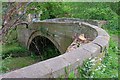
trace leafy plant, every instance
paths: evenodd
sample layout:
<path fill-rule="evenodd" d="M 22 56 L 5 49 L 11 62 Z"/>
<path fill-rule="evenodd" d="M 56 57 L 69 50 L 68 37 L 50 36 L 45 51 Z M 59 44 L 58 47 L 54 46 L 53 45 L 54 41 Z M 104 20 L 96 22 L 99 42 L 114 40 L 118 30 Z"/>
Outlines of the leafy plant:
<path fill-rule="evenodd" d="M 73 70 L 71 73 L 70 71 L 70 75 L 69 73 L 68 78 L 75 78 L 75 75 Z"/>
<path fill-rule="evenodd" d="M 45 20 L 43 19 L 48 19 L 60 17 L 64 17 L 69 15 L 68 11 L 69 12 L 70 11 L 70 7 L 66 6 L 65 5 L 64 3 L 60 2 L 54 2 L 56 3 L 52 2 L 34 2 L 33 3 L 32 2 L 28 8 L 27 14 L 28 13 L 35 14 L 39 15 L 37 14 L 41 14 L 41 15 L 40 19 Z M 31 10 L 32 9 L 34 10 Z"/>
<path fill-rule="evenodd" d="M 118 53 L 118 49 L 116 45 L 116 42 L 113 42 L 111 39 L 110 42 L 110 46 L 108 50 L 108 52 L 106 56 L 102 62 L 103 63 L 94 69 L 92 69 L 92 65 L 91 61 L 87 60 L 89 61 L 84 62 L 83 67 L 79 68 L 79 74 L 81 74 L 81 77 L 88 78 L 118 78 L 118 56 L 117 58 Z"/>

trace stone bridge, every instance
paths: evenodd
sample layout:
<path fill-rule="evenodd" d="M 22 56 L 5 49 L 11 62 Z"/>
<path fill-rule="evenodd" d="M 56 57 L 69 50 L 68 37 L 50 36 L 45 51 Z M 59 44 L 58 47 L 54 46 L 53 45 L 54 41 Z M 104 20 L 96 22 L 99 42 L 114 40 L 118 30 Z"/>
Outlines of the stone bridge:
<path fill-rule="evenodd" d="M 91 57 L 99 57 L 100 55 L 100 58 L 108 47 L 109 43 L 109 36 L 106 32 L 106 31 L 101 28 L 100 27 L 102 22 L 100 23 L 99 23 L 96 21 L 84 20 L 67 18 L 57 18 L 55 19 L 51 19 L 40 21 L 33 22 L 28 25 L 25 24 L 21 25 L 18 26 L 18 38 L 19 42 L 25 46 L 30 50 L 34 50 L 34 43 L 36 44 L 40 47 L 41 46 L 45 43 L 41 44 L 40 45 L 39 41 L 43 40 L 43 42 L 47 42 L 47 44 L 52 43 L 54 44 L 61 54 L 61 55 L 35 64 L 7 73 L 0 77 L 7 78 L 44 78 L 59 77 L 66 74 L 65 72 L 65 68 L 68 69 L 68 72 L 73 71 L 75 71 L 77 67 L 82 65 L 83 61 Z M 81 35 L 79 34 L 84 34 L 85 36 L 86 37 L 91 39 L 91 42 L 81 46 L 78 48 L 70 52 L 66 52 L 67 47 L 68 48 L 75 38 L 76 35 Z M 35 42 L 33 43 L 31 42 Z"/>

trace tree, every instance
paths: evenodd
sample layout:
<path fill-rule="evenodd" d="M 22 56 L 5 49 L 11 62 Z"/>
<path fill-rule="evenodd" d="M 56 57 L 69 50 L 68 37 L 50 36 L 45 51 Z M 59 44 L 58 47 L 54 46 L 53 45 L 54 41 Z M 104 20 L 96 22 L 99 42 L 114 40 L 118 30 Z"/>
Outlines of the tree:
<path fill-rule="evenodd" d="M 7 34 L 11 29 L 15 29 L 18 24 L 24 23 L 24 20 L 22 19 L 25 14 L 27 9 L 26 10 L 27 6 L 31 3 L 30 2 L 28 3 L 14 2 L 10 3 L 12 2 L 7 2 L 3 3 L 3 12 L 2 17 L 3 15 L 2 20 L 3 20 L 2 23 L 2 28 L 0 30 L 0 36 L 2 36 L 3 40 L 0 40 L 4 42 L 7 40 L 4 40 L 6 35 L 7 35 Z"/>
<path fill-rule="evenodd" d="M 7 2 L 3 3 L 3 20 L 2 27 L 0 35 L 2 35 L 4 38 L 8 32 L 13 29 L 15 29 L 18 24 L 23 24 L 23 23 L 27 24 L 27 20 L 23 17 L 25 17 L 29 14 L 33 14 L 37 15 L 41 13 L 42 13 L 40 19 L 48 19 L 60 17 L 65 17 L 69 16 L 69 12 L 70 8 L 65 6 L 65 4 L 60 2 L 54 2 L 56 3 L 52 2 L 23 2 L 25 3 L 21 2 Z"/>

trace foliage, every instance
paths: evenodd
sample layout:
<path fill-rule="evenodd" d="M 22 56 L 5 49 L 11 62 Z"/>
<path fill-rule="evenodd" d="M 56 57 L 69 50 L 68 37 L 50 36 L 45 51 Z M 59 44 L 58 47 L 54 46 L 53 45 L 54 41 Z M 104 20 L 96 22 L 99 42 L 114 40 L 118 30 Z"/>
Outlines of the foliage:
<path fill-rule="evenodd" d="M 118 29 L 119 31 L 120 29 L 118 26 L 118 17 L 119 17 L 115 12 L 111 10 L 111 5 L 114 3 L 72 3 L 74 4 L 70 4 L 72 9 L 71 11 L 72 17 L 81 18 L 82 19 L 86 19 L 101 20 L 105 20 L 109 23 L 105 26 L 103 27 L 110 30 L 108 31 L 111 31 L 115 33 L 117 33 Z M 80 7 L 82 8 L 79 8 Z"/>
<path fill-rule="evenodd" d="M 20 56 L 25 56 L 25 55 L 28 55 L 27 51 L 28 52 L 26 48 L 17 43 L 14 43 L 14 44 L 6 44 L 6 45 L 2 45 L 2 51 L 0 52 L 0 55 L 2 55 L 2 57 L 3 59 L 7 57 L 12 56 L 12 57 L 18 57 L 19 56 L 20 57 Z M 26 52 L 26 53 L 25 53 Z"/>
<path fill-rule="evenodd" d="M 55 46 L 53 46 L 47 45 L 49 46 L 45 48 L 41 56 L 43 57 L 43 61 L 44 60 L 55 57 L 60 55 L 60 52 L 57 50 Z"/>
<path fill-rule="evenodd" d="M 36 45 L 37 50 L 36 48 L 36 50 L 39 52 L 33 51 L 32 50 L 31 48 L 32 55 L 31 53 L 31 57 L 35 58 L 39 58 L 40 60 L 41 61 L 49 59 L 60 55 L 60 53 L 56 47 L 52 44 L 49 43 L 49 45 L 45 43 L 47 42 L 42 42 L 42 40 L 41 39 L 41 43 L 43 43 L 44 46 L 40 45 L 43 47 L 39 48 L 40 43 L 39 45 Z M 38 50 L 38 49 L 42 49 L 39 51 Z"/>
<path fill-rule="evenodd" d="M 6 40 L 6 44 L 12 44 L 13 42 L 13 44 L 17 42 L 18 41 L 17 37 L 18 38 L 17 30 L 11 29 L 10 29 L 6 35 L 6 37 L 4 39 Z"/>
<path fill-rule="evenodd" d="M 73 70 L 69 75 L 68 78 L 75 78 L 75 75 Z"/>
<path fill-rule="evenodd" d="M 117 45 L 116 47 L 117 43 L 115 42 L 112 41 L 114 40 L 110 40 L 110 46 L 108 50 L 108 54 L 107 52 L 106 55 L 104 59 L 100 65 L 94 69 L 95 68 L 92 69 L 93 64 L 94 66 L 93 59 L 86 60 L 85 62 L 84 62 L 82 67 L 78 68 L 80 76 L 80 77 L 85 78 L 118 78 L 118 56 L 117 58 L 118 54 L 118 50 L 119 52 Z"/>
<path fill-rule="evenodd" d="M 15 29 L 16 29 L 16 26 L 22 23 L 26 23 L 25 22 L 23 18 L 23 16 L 24 16 L 26 12 L 26 7 L 31 3 L 28 3 L 24 4 L 26 3 L 16 2 L 4 2 L 2 6 L 3 7 L 2 14 L 2 28 L 0 30 L 0 36 L 2 36 L 2 40 L 0 40 L 2 43 L 2 44 L 7 43 L 6 36 L 10 30 Z"/>
<path fill-rule="evenodd" d="M 110 40 L 110 46 L 108 50 L 108 53 L 103 61 L 101 66 L 98 66 L 102 68 L 98 69 L 98 68 L 92 72 L 94 73 L 93 77 L 98 77 L 96 78 L 100 77 L 98 78 L 104 78 L 102 77 L 107 78 L 118 78 L 118 47 L 116 45 L 118 44 L 115 42 L 112 41 L 114 40 Z"/>
<path fill-rule="evenodd" d="M 83 66 L 82 67 L 78 67 L 79 74 L 80 76 L 78 77 L 85 78 L 89 78 L 92 72 L 92 68 L 91 70 L 92 66 L 92 61 L 91 63 L 89 58 L 88 60 L 87 60 L 83 62 Z"/>
<path fill-rule="evenodd" d="M 16 42 L 14 43 L 7 44 L 5 45 L 1 45 L 2 47 L 2 51 L 0 48 L 0 55 L 2 56 L 2 60 L 0 62 L 1 66 L 0 64 L 0 72 L 3 73 L 13 70 L 17 69 L 30 65 L 39 61 L 40 61 L 40 58 L 37 56 L 33 55 L 33 53 L 31 53 L 23 46 Z"/>
<path fill-rule="evenodd" d="M 120 9 L 119 5 L 120 7 L 120 2 L 116 2 L 114 3 L 110 3 L 110 8 L 114 11 L 120 16 Z"/>
<path fill-rule="evenodd" d="M 36 14 L 37 14 L 37 15 L 41 13 L 41 15 L 40 19 L 44 20 L 42 19 L 48 19 L 60 17 L 65 17 L 70 14 L 67 13 L 70 11 L 70 7 L 66 6 L 65 5 L 64 3 L 60 2 L 54 2 L 56 3 L 52 2 L 34 2 L 33 3 L 32 2 L 28 8 L 28 9 L 27 13 Z M 34 10 L 31 10 L 32 9 Z"/>

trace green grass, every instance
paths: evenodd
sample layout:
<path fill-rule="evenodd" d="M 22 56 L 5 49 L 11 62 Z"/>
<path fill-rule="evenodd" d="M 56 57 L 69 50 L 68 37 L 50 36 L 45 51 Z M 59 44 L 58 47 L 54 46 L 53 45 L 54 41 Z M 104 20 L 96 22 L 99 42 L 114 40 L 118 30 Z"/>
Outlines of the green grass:
<path fill-rule="evenodd" d="M 103 63 L 99 66 L 97 66 L 102 68 L 100 69 L 96 69 L 91 73 L 93 74 L 94 72 L 94 75 L 92 75 L 93 77 L 98 78 L 118 78 L 118 49 L 117 42 L 116 42 L 111 39 L 110 42 L 110 44 L 107 55 L 106 56 L 102 62 Z"/>
<path fill-rule="evenodd" d="M 0 55 L 1 55 L 3 59 L 0 61 L 1 65 L 0 66 L 0 72 L 3 73 L 13 70 L 17 69 L 30 65 L 39 61 L 40 61 L 40 57 L 33 55 L 31 54 L 33 53 L 31 53 L 27 50 L 28 49 L 16 42 L 14 43 L 7 44 L 5 45 L 1 45 L 2 49 L 0 49 L 1 51 L 0 50 Z"/>
<path fill-rule="evenodd" d="M 33 58 L 29 56 L 27 57 L 18 57 L 14 58 L 10 57 L 5 59 L 1 61 L 0 60 L 0 64 L 1 62 L 2 64 L 0 68 L 1 73 L 2 73 L 14 70 L 25 67 L 26 66 L 30 65 L 39 61 L 39 59 L 33 59 Z"/>
<path fill-rule="evenodd" d="M 18 43 L 11 43 L 13 44 L 0 45 L 2 46 L 2 50 L 0 52 L 0 56 L 1 54 L 3 58 L 5 58 L 11 56 L 17 57 L 18 56 L 23 56 L 28 55 L 28 52 L 26 48 L 22 46 Z"/>

